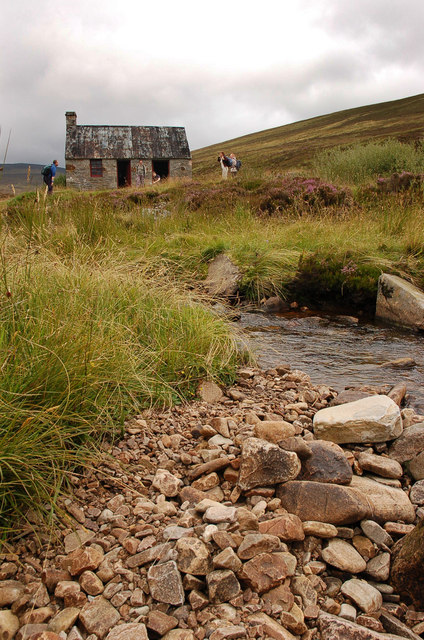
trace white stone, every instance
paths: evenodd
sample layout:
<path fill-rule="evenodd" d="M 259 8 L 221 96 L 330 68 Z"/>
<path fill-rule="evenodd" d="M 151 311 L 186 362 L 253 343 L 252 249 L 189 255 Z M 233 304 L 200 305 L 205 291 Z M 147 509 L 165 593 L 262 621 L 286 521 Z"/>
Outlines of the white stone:
<path fill-rule="evenodd" d="M 398 437 L 402 432 L 402 421 L 398 405 L 390 397 L 383 395 L 374 395 L 353 402 L 322 409 L 315 414 L 313 422 L 314 432 L 316 439 L 328 440 L 338 443 L 355 443 L 384 442 Z"/>

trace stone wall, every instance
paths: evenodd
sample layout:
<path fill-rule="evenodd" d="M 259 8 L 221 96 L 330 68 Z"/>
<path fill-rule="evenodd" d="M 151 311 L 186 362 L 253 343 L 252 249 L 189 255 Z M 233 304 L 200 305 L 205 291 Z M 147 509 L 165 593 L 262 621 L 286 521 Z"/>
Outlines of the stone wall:
<path fill-rule="evenodd" d="M 80 190 L 93 190 L 112 189 L 117 188 L 117 161 L 114 159 L 103 159 L 103 177 L 90 177 L 90 159 L 79 159 L 66 162 L 66 174 L 67 186 L 73 188 Z M 192 178 L 192 161 L 187 159 L 169 159 L 169 176 L 177 178 Z M 152 159 L 143 159 L 146 169 L 146 184 L 151 184 L 152 180 Z M 136 186 L 136 168 L 138 164 L 138 159 L 131 159 L 131 186 Z"/>

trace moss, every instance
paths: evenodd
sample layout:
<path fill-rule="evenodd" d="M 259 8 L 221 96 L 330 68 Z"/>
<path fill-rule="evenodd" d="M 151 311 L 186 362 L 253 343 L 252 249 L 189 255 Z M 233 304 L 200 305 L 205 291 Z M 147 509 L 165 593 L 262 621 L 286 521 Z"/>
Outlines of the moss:
<path fill-rule="evenodd" d="M 291 294 L 300 302 L 307 305 L 324 308 L 338 307 L 342 306 L 346 309 L 355 310 L 359 308 L 365 312 L 374 313 L 380 269 L 373 265 L 357 263 L 349 254 L 341 255 L 316 252 L 302 257 L 299 262 L 297 274 L 288 288 Z"/>

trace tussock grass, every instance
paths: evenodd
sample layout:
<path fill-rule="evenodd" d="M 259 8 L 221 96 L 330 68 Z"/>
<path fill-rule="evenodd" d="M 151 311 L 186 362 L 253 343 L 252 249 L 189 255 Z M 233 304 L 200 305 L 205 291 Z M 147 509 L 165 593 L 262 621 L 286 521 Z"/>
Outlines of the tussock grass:
<path fill-rule="evenodd" d="M 271 295 L 296 296 L 326 292 L 344 305 L 368 303 L 375 295 L 376 280 L 382 270 L 400 274 L 424 285 L 424 222 L 422 198 L 420 192 L 386 193 L 366 187 L 345 190 L 346 184 L 322 184 L 326 167 L 317 165 L 314 179 L 297 173 L 275 175 L 247 172 L 225 183 L 210 177 L 190 183 L 160 184 L 160 188 L 79 194 L 58 189 L 51 199 L 29 193 L 9 201 L 2 217 L 0 236 L 0 465 L 3 488 L 0 492 L 0 525 L 5 531 L 17 510 L 28 504 L 53 505 L 68 470 L 86 462 L 104 436 L 120 432 L 125 417 L 152 405 L 167 405 L 192 399 L 202 378 L 231 383 L 241 357 L 237 335 L 229 323 L 211 312 L 200 286 L 212 258 L 225 251 L 242 271 L 241 295 L 254 304 Z M 347 197 L 331 199 L 331 195 L 343 193 Z M 263 201 L 273 204 L 264 210 Z"/>

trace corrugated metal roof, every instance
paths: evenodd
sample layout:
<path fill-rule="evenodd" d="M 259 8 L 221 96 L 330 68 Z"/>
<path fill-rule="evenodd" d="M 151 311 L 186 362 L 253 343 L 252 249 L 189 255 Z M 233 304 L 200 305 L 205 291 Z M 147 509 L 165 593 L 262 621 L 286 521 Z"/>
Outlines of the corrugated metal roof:
<path fill-rule="evenodd" d="M 71 159 L 89 158 L 94 159 L 98 158 L 107 159 L 117 158 L 121 159 L 142 158 L 167 159 L 172 158 L 190 158 L 191 156 L 184 127 L 125 126 L 98 126 L 79 125 L 67 127 L 65 157 Z"/>

